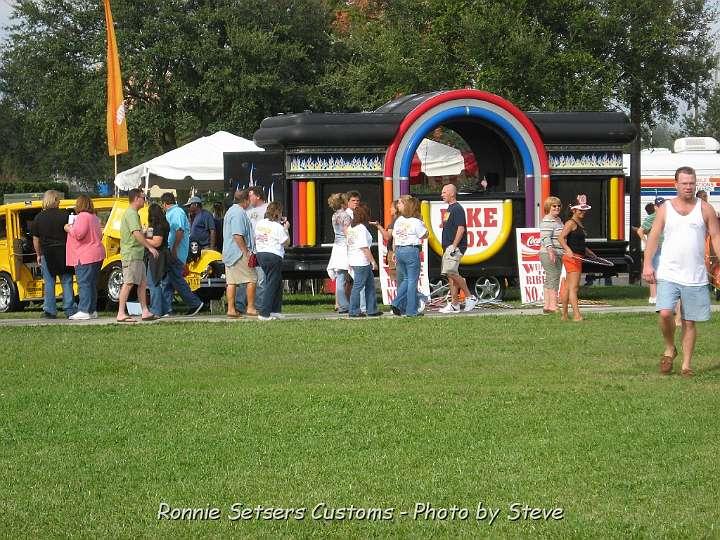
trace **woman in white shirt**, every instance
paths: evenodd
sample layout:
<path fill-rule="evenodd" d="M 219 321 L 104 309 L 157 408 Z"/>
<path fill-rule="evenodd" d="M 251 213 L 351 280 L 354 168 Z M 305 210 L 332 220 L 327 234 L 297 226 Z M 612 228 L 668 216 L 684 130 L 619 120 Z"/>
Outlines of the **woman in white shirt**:
<path fill-rule="evenodd" d="M 395 315 L 405 315 L 409 317 L 421 316 L 423 314 L 418 312 L 418 301 L 417 286 L 420 274 L 420 255 L 423 241 L 429 233 L 419 215 L 419 200 L 409 195 L 402 195 L 398 203 L 399 216 L 395 221 L 393 229 L 393 236 L 398 274 L 404 277 L 398 288 L 397 295 L 390 306 Z"/>
<path fill-rule="evenodd" d="M 267 207 L 264 218 L 255 225 L 255 242 L 257 262 L 265 274 L 265 289 L 258 305 L 258 320 L 265 321 L 281 318 L 283 284 L 282 271 L 282 263 L 284 255 L 284 248 L 289 245 L 290 241 L 288 233 L 289 223 L 282 215 L 282 205 L 277 202 L 271 202 Z"/>
<path fill-rule="evenodd" d="M 373 271 L 377 269 L 377 264 L 370 250 L 372 242 L 372 237 L 366 226 L 369 219 L 369 207 L 365 204 L 360 204 L 354 211 L 352 225 L 347 231 L 348 259 L 349 264 L 353 271 L 353 284 L 350 297 L 350 310 L 349 317 L 353 318 L 366 316 L 360 312 L 360 294 L 364 287 L 367 309 L 367 316 L 372 317 L 383 315 L 377 308 L 377 301 L 374 276 Z"/>

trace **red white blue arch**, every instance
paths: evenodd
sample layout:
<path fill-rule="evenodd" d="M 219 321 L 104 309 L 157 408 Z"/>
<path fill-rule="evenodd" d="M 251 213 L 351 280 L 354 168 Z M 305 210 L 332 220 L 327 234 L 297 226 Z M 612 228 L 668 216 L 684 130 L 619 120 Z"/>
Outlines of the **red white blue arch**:
<path fill-rule="evenodd" d="M 475 90 L 454 90 L 440 93 L 426 100 L 410 112 L 401 123 L 398 131 L 386 154 L 384 172 L 386 202 L 408 193 L 410 188 L 409 181 L 412 158 L 424 137 L 439 125 L 464 118 L 479 118 L 501 130 L 513 142 L 520 157 L 518 176 L 524 178 L 525 204 L 525 226 L 533 226 L 539 222 L 540 202 L 544 192 L 549 192 L 549 168 L 546 151 L 536 127 L 524 113 L 508 101 L 492 93 Z"/>

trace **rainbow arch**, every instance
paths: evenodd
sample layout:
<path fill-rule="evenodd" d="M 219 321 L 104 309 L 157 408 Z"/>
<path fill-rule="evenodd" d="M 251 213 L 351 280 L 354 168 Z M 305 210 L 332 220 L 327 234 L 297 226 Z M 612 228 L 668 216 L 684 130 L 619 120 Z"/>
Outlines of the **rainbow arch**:
<path fill-rule="evenodd" d="M 520 157 L 522 170 L 518 170 L 518 176 L 524 178 L 525 202 L 525 226 L 532 226 L 539 223 L 541 201 L 550 194 L 550 177 L 547 153 L 536 127 L 524 113 L 510 102 L 492 93 L 476 90 L 465 89 L 439 93 L 418 105 L 405 117 L 387 151 L 383 170 L 385 203 L 385 221 L 389 222 L 391 201 L 410 191 L 409 178 L 412 158 L 423 138 L 436 127 L 446 122 L 463 118 L 480 118 L 503 131 L 514 144 Z"/>

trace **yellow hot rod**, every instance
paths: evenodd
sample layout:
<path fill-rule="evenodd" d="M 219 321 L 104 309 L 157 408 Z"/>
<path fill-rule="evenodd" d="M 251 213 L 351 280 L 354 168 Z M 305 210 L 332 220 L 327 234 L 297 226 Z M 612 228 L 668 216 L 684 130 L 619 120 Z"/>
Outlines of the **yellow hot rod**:
<path fill-rule="evenodd" d="M 17 311 L 34 301 L 43 301 L 43 281 L 41 271 L 37 263 L 30 232 L 32 222 L 42 209 L 40 200 L 34 200 L 0 205 L 0 312 Z M 106 252 L 99 281 L 99 300 L 116 303 L 122 283 L 122 271 L 120 257 L 120 223 L 123 213 L 129 206 L 126 198 L 95 198 L 93 204 L 103 226 L 103 242 Z M 191 289 L 205 300 L 216 299 L 223 295 L 225 286 L 224 271 L 221 254 L 216 251 L 191 252 L 187 265 L 186 279 Z M 60 208 L 71 210 L 75 204 L 75 199 L 65 199 L 60 202 Z M 58 297 L 62 294 L 60 283 L 56 281 L 55 292 Z M 139 212 L 146 225 L 147 212 L 147 207 Z M 77 294 L 77 283 L 73 284 Z"/>

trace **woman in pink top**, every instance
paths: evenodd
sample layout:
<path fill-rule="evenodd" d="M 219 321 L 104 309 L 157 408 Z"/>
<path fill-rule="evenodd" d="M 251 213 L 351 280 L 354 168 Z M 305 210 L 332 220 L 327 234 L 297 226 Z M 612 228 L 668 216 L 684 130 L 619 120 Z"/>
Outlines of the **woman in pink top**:
<path fill-rule="evenodd" d="M 72 222 L 65 225 L 65 230 L 67 234 L 66 257 L 66 265 L 75 267 L 79 291 L 78 311 L 68 319 L 75 320 L 86 320 L 97 317 L 97 286 L 100 269 L 105 256 L 105 250 L 102 244 L 102 233 L 100 221 L 95 213 L 91 198 L 86 195 L 80 195 L 76 201 L 75 210 L 77 214 Z"/>

